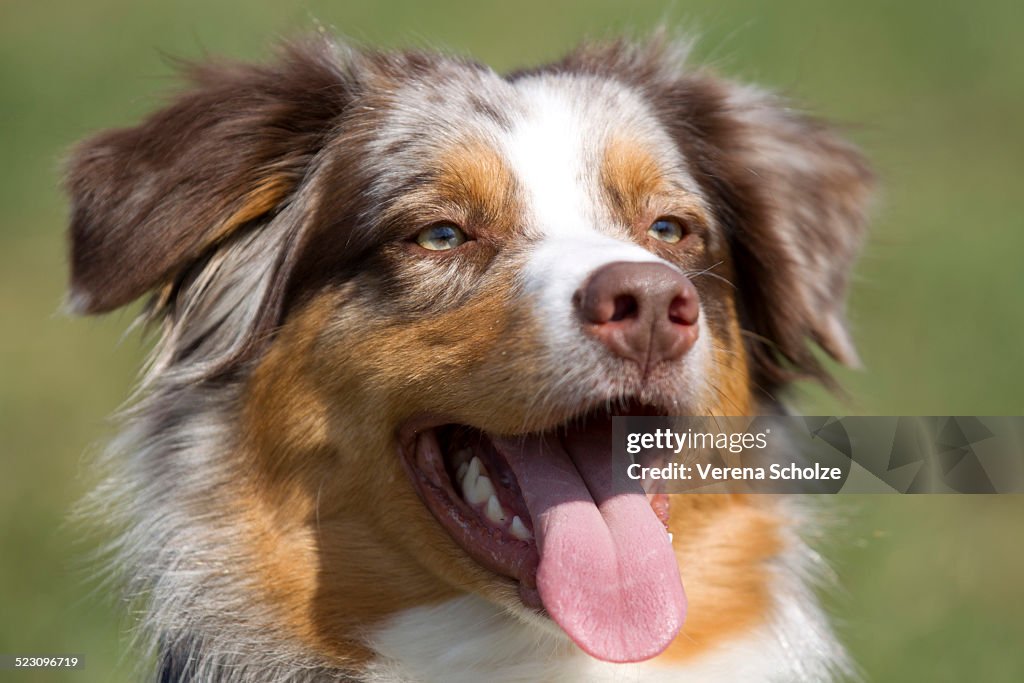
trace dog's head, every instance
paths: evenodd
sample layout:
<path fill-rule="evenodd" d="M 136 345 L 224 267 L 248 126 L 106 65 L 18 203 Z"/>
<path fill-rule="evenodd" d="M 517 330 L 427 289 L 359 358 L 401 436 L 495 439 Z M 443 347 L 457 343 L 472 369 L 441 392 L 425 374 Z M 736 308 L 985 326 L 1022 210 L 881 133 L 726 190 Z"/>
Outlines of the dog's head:
<path fill-rule="evenodd" d="M 613 496 L 603 465 L 610 413 L 749 415 L 794 376 L 826 377 L 811 347 L 816 344 L 842 363 L 856 361 L 843 321 L 845 283 L 861 239 L 870 175 L 858 153 L 823 126 L 762 91 L 684 68 L 678 51 L 660 44 L 586 47 L 553 65 L 503 76 L 475 63 L 433 54 L 364 52 L 316 41 L 291 47 L 271 66 L 204 65 L 191 69 L 192 87 L 140 125 L 99 135 L 77 149 L 70 164 L 72 304 L 81 313 L 104 313 L 152 292 L 149 315 L 165 327 L 148 384 L 166 405 L 149 404 L 148 439 L 165 436 L 201 414 L 221 425 L 217 452 L 184 458 L 203 438 L 164 439 L 147 476 L 162 478 L 194 523 L 222 527 L 223 547 L 194 546 L 203 561 L 230 556 L 236 581 L 218 583 L 238 608 L 335 661 L 361 658 L 365 628 L 401 610 L 470 591 L 526 615 L 542 607 L 583 649 L 600 658 L 626 662 L 656 655 L 678 632 L 686 602 L 663 522 L 642 494 Z"/>

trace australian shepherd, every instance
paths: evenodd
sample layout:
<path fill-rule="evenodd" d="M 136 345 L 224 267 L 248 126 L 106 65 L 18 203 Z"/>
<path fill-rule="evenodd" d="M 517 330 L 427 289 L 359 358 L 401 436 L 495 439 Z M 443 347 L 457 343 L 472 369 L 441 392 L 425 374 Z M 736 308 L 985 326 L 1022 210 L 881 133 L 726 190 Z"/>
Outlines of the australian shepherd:
<path fill-rule="evenodd" d="M 685 64 L 685 47 L 661 38 L 583 45 L 558 62 L 502 75 L 474 61 L 430 52 L 364 50 L 322 36 L 286 45 L 269 64 L 204 63 L 186 66 L 188 86 L 137 126 L 103 132 L 76 147 L 69 160 L 71 307 L 81 314 L 105 313 L 147 296 L 142 318 L 156 330 L 157 343 L 91 506 L 115 530 L 113 552 L 155 680 L 228 682 L 399 681 L 826 681 L 841 676 L 848 665 L 813 595 L 819 560 L 803 541 L 809 516 L 791 501 L 771 496 L 647 494 L 638 484 L 624 493 L 608 466 L 611 415 L 749 415 L 780 411 L 779 395 L 795 377 L 829 378 L 815 346 L 842 363 L 857 362 L 843 319 L 846 283 L 862 239 L 872 176 L 861 154 L 827 126 L 769 93 Z"/>

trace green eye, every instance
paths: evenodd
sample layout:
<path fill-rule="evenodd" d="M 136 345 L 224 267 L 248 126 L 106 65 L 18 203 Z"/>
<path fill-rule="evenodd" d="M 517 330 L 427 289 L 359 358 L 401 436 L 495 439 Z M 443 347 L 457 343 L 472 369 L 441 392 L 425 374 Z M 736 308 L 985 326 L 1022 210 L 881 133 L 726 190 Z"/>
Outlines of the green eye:
<path fill-rule="evenodd" d="M 447 223 L 441 223 L 426 228 L 420 231 L 416 237 L 417 244 L 425 249 L 433 251 L 442 251 L 456 248 L 467 241 L 465 233 L 455 225 Z"/>
<path fill-rule="evenodd" d="M 673 218 L 663 217 L 654 221 L 648 229 L 648 234 L 661 241 L 668 243 L 677 243 L 686 235 L 683 226 L 678 220 Z"/>

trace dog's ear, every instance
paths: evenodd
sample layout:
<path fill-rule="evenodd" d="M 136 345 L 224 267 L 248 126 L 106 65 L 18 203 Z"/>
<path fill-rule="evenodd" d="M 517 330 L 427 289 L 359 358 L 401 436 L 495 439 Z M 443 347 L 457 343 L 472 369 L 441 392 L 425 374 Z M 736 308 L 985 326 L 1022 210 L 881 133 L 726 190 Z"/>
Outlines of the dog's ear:
<path fill-rule="evenodd" d="M 279 61 L 270 66 L 211 64 L 186 66 L 190 87 L 167 106 L 137 126 L 102 133 L 76 147 L 69 160 L 65 184 L 71 199 L 70 234 L 71 288 L 70 307 L 78 313 L 101 313 L 117 308 L 169 281 L 213 246 L 230 237 L 240 226 L 279 210 L 287 202 L 348 105 L 359 83 L 353 55 L 325 39 L 287 46 Z"/>
<path fill-rule="evenodd" d="M 698 75 L 677 82 L 674 104 L 679 107 L 675 136 L 697 167 L 701 182 L 713 197 L 730 240 L 740 295 L 742 322 L 751 333 L 749 343 L 762 381 L 775 384 L 806 374 L 828 381 L 828 376 L 807 343 L 811 339 L 839 362 L 856 367 L 860 362 L 846 325 L 845 308 L 848 282 L 865 234 L 867 214 L 874 178 L 862 154 L 822 122 L 793 110 L 783 101 L 758 89 Z"/>
<path fill-rule="evenodd" d="M 828 382 L 828 375 L 807 342 L 812 340 L 839 362 L 854 366 L 860 364 L 845 322 L 845 300 L 849 274 L 863 240 L 873 176 L 862 155 L 825 124 L 798 112 L 782 100 L 756 88 L 735 84 L 704 72 L 687 70 L 684 63 L 688 46 L 658 35 L 644 44 L 621 42 L 582 48 L 553 68 L 613 77 L 644 94 L 671 133 L 712 202 L 729 237 L 736 266 L 742 318 L 759 381 L 769 387 L 807 374 Z"/>

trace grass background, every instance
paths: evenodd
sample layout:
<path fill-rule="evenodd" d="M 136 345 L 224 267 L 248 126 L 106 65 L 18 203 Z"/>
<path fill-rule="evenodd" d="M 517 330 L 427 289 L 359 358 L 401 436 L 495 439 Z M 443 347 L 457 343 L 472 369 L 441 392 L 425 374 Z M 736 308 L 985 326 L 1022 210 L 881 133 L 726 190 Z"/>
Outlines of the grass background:
<path fill-rule="evenodd" d="M 515 3 L 396 2 L 363 4 L 282 0 L 156 2 L 7 0 L 0 4 L 0 558 L 0 653 L 80 653 L 87 667 L 77 672 L 0 671 L 0 681 L 126 681 L 124 629 L 107 599 L 86 589 L 77 529 L 65 523 L 68 507 L 84 490 L 83 454 L 112 434 L 106 417 L 126 395 L 145 348 L 134 335 L 118 343 L 130 313 L 79 321 L 57 315 L 65 279 L 63 234 L 66 206 L 56 187 L 61 153 L 75 140 L 101 127 L 129 124 L 154 107 L 174 80 L 162 54 L 192 57 L 210 53 L 258 59 L 275 39 L 321 23 L 361 41 L 377 44 L 444 46 L 505 68 L 555 57 L 580 38 L 646 30 L 659 22 L 701 35 L 697 56 L 730 74 L 779 88 L 833 119 L 856 124 L 850 131 L 880 170 L 885 192 L 852 297 L 852 318 L 868 372 L 841 374 L 854 399 L 846 408 L 811 387 L 799 393 L 806 412 L 878 414 L 1021 414 L 1024 410 L 1024 307 L 1023 136 L 1024 88 L 1024 16 L 1018 0 L 944 2 L 863 0 L 854 3 L 706 0 L 675 3 L 522 1 Z M 1018 497 L 887 497 L 842 500 L 851 517 L 827 548 L 847 593 L 835 601 L 841 630 L 870 681 L 1024 681 L 1024 500 Z"/>

